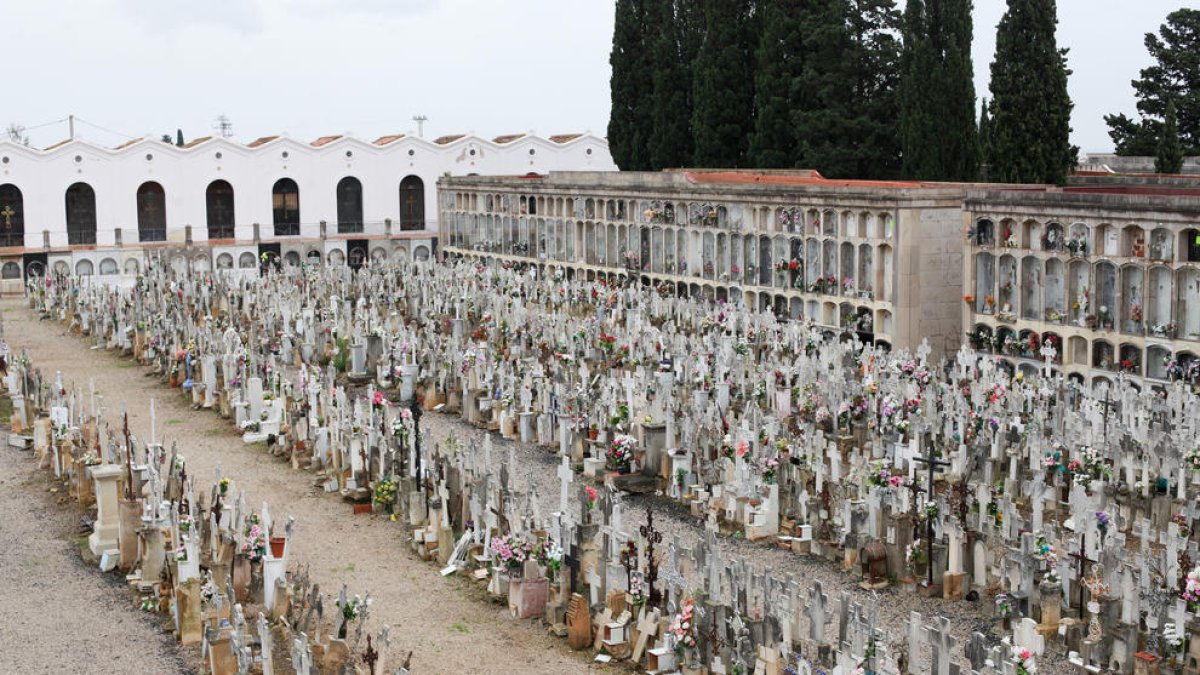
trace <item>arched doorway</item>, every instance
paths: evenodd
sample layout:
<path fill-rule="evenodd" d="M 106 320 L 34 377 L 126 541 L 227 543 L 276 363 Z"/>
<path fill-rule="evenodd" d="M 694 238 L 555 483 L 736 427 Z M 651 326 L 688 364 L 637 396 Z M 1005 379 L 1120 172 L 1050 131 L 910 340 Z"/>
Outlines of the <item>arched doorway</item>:
<path fill-rule="evenodd" d="M 339 234 L 359 233 L 363 232 L 363 206 L 361 181 L 352 176 L 347 176 L 339 181 L 336 188 L 337 208 L 337 230 Z"/>
<path fill-rule="evenodd" d="M 65 194 L 65 205 L 68 245 L 82 245 L 95 244 L 97 225 L 95 201 L 95 194 L 93 188 L 86 183 L 81 182 L 70 185 Z"/>
<path fill-rule="evenodd" d="M 0 246 L 24 246 L 24 220 L 23 195 L 19 188 L 12 184 L 2 184 L 0 188 Z"/>
<path fill-rule="evenodd" d="M 223 239 L 233 239 L 235 235 L 234 191 L 230 183 L 224 180 L 219 179 L 211 182 L 206 189 L 206 208 L 208 239 L 212 240 Z"/>
<path fill-rule="evenodd" d="M 400 209 L 400 230 L 425 230 L 425 219 L 424 210 L 425 206 L 424 187 L 422 179 L 414 175 L 409 175 L 402 180 L 399 187 Z"/>
<path fill-rule="evenodd" d="M 272 191 L 273 224 L 275 236 L 295 236 L 300 234 L 300 207 L 298 186 L 294 180 L 289 178 L 280 178 L 274 185 Z"/>
<path fill-rule="evenodd" d="M 149 242 L 166 241 L 165 191 L 158 182 L 148 181 L 139 186 L 136 193 L 136 204 L 139 242 Z"/>

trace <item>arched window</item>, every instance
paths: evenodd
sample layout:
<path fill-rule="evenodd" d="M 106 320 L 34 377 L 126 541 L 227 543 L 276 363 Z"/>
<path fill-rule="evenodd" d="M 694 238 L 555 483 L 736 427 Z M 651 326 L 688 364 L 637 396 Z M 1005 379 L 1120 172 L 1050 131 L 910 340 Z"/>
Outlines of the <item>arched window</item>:
<path fill-rule="evenodd" d="M 139 241 L 145 242 L 166 241 L 166 235 L 165 192 L 159 183 L 151 181 L 142 184 L 138 189 L 136 194 Z"/>
<path fill-rule="evenodd" d="M 400 230 L 425 230 L 425 219 L 424 208 L 425 202 L 423 181 L 415 175 L 409 175 L 401 181 L 399 190 L 400 204 Z"/>
<path fill-rule="evenodd" d="M 100 261 L 99 270 L 100 275 L 116 275 L 119 270 L 117 263 L 113 258 L 105 258 Z"/>
<path fill-rule="evenodd" d="M 88 276 L 94 274 L 94 265 L 90 260 L 84 259 L 77 262 L 75 270 L 77 276 Z"/>
<path fill-rule="evenodd" d="M 228 253 L 220 253 L 216 259 L 216 267 L 221 270 L 232 269 L 234 264 L 233 256 Z"/>
<path fill-rule="evenodd" d="M 253 269 L 257 264 L 255 255 L 250 252 L 244 252 L 239 256 L 238 265 L 239 269 Z"/>
<path fill-rule="evenodd" d="M 0 269 L 0 279 L 10 280 L 21 278 L 21 269 L 20 265 L 14 262 L 6 262 Z"/>
<path fill-rule="evenodd" d="M 95 244 L 97 225 L 95 201 L 95 194 L 93 188 L 85 183 L 80 182 L 72 185 L 67 189 L 65 197 L 66 222 L 69 245 L 76 245 Z"/>
<path fill-rule="evenodd" d="M 206 205 L 208 238 L 212 240 L 217 239 L 231 239 L 235 237 L 234 214 L 234 191 L 230 183 L 224 180 L 217 179 L 210 183 L 206 190 Z"/>
<path fill-rule="evenodd" d="M 337 230 L 339 234 L 358 233 L 363 232 L 363 206 L 361 182 L 356 177 L 348 176 L 339 181 L 336 188 L 337 208 Z"/>
<path fill-rule="evenodd" d="M 274 231 L 275 236 L 293 236 L 300 234 L 300 208 L 298 187 L 295 181 L 289 178 L 282 178 L 275 183 L 272 192 L 273 219 Z"/>
<path fill-rule="evenodd" d="M 2 184 L 0 188 L 0 246 L 24 246 L 23 196 L 19 188 L 12 184 Z"/>

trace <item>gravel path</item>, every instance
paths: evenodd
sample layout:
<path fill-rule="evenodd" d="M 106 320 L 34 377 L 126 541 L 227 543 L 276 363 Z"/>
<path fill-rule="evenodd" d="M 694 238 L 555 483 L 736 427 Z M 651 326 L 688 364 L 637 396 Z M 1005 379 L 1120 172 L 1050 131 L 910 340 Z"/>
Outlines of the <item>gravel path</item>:
<path fill-rule="evenodd" d="M 72 673 L 107 674 L 150 673 L 166 675 L 191 672 L 183 662 L 171 636 L 160 631 L 156 621 L 133 606 L 122 580 L 84 564 L 78 551 L 80 510 L 47 473 L 37 468 L 32 452 L 8 447 L 6 434 L 0 434 L 4 444 L 0 449 L 0 595 L 4 600 L 4 617 L 0 637 L 0 673 Z"/>

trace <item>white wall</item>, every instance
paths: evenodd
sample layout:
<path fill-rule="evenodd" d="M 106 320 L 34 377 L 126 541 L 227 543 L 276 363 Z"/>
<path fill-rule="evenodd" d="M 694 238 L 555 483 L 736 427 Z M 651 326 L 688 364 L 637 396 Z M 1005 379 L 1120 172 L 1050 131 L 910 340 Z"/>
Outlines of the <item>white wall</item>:
<path fill-rule="evenodd" d="M 336 185 L 341 178 L 353 174 L 363 185 L 363 220 L 368 223 L 392 219 L 394 232 L 399 232 L 399 183 L 406 175 L 416 175 L 424 181 L 426 233 L 436 235 L 438 214 L 436 182 L 443 174 L 519 175 L 555 171 L 616 171 L 605 140 L 588 134 L 560 143 L 528 135 L 502 145 L 473 135 L 442 144 L 407 136 L 382 146 L 347 136 L 319 147 L 281 136 L 254 149 L 219 137 L 185 149 L 147 138 L 118 149 L 104 148 L 79 139 L 44 151 L 30 148 L 0 140 L 0 184 L 12 183 L 22 190 L 26 247 L 42 248 L 44 230 L 49 230 L 51 247 L 66 247 L 65 191 L 71 184 L 83 180 L 96 192 L 97 246 L 112 246 L 115 242 L 114 228 L 121 228 L 124 245 L 137 244 L 136 190 L 144 181 L 156 181 L 165 188 L 168 241 L 183 242 L 185 225 L 191 225 L 194 241 L 207 240 L 206 189 L 212 180 L 225 179 L 234 187 L 236 239 L 250 241 L 254 223 L 258 223 L 262 240 L 273 239 L 271 191 L 277 179 L 288 176 L 299 184 L 301 237 L 318 237 L 320 220 L 327 221 L 329 235 L 336 233 Z"/>

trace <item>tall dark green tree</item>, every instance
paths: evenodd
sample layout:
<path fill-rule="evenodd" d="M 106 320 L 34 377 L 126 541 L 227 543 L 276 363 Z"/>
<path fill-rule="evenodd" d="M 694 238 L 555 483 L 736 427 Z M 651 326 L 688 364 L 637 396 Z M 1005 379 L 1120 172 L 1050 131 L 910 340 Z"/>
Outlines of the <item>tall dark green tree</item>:
<path fill-rule="evenodd" d="M 691 117 L 692 56 L 689 52 L 690 31 L 695 27 L 690 26 L 686 6 L 691 0 L 647 0 L 652 39 L 650 58 L 652 68 L 651 122 L 648 139 L 650 169 L 688 166 L 692 157 Z"/>
<path fill-rule="evenodd" d="M 693 97 L 692 126 L 694 147 L 693 161 L 699 167 L 747 167 L 747 143 L 753 124 L 753 105 L 754 85 L 751 41 L 755 19 L 752 0 L 704 0 L 704 38 L 693 66 Z"/>
<path fill-rule="evenodd" d="M 1184 156 L 1178 127 L 1176 109 L 1174 102 L 1169 101 L 1165 110 L 1163 127 L 1158 143 L 1155 167 L 1156 172 L 1166 174 L 1176 174 L 1182 171 Z"/>
<path fill-rule="evenodd" d="M 181 147 L 185 144 L 184 139 L 183 133 L 181 129 L 177 129 L 176 138 L 176 146 Z"/>
<path fill-rule="evenodd" d="M 759 7 L 762 29 L 755 55 L 754 127 L 749 140 L 749 160 L 753 166 L 761 168 L 789 168 L 794 166 L 797 159 L 797 136 L 791 117 L 797 79 L 802 72 L 803 58 L 802 21 L 804 0 L 760 0 Z"/>
<path fill-rule="evenodd" d="M 995 57 L 991 65 L 992 120 L 992 147 L 990 155 L 990 178 L 1001 182 L 1062 184 L 1077 161 L 1078 149 L 1070 144 L 1070 116 L 1073 106 L 1067 91 L 1068 70 L 1065 51 L 1058 48 L 1056 38 L 1057 13 L 1055 0 L 1008 0 L 1008 7 L 999 24 Z"/>
<path fill-rule="evenodd" d="M 991 124 L 988 101 L 985 97 L 982 101 L 980 115 L 978 125 L 978 137 L 979 159 L 981 167 L 986 168 L 990 162 L 991 146 Z M 981 170 L 981 174 L 987 172 Z"/>
<path fill-rule="evenodd" d="M 974 108 L 975 100 L 971 54 L 972 33 L 971 0 L 908 0 L 903 23 L 904 48 L 901 57 L 901 75 L 898 89 L 899 125 L 904 177 L 912 179 L 970 181 L 976 177 L 978 162 L 978 141 Z"/>
<path fill-rule="evenodd" d="M 897 85 L 899 77 L 900 44 L 897 38 L 901 18 L 893 0 L 824 0 L 811 3 L 803 19 L 804 63 L 794 89 L 793 121 L 798 133 L 798 167 L 815 168 L 828 177 L 891 178 L 900 174 L 900 150 L 897 123 Z"/>
<path fill-rule="evenodd" d="M 1188 155 L 1200 154 L 1200 9 L 1180 9 L 1168 15 L 1166 23 L 1161 26 L 1158 34 L 1146 33 L 1144 43 L 1155 64 L 1141 70 L 1139 79 L 1133 81 L 1140 119 L 1136 121 L 1123 114 L 1105 116 L 1117 154 L 1147 156 L 1156 155 L 1167 107 L 1173 101 L 1176 106 L 1178 133 L 1183 152 Z"/>
<path fill-rule="evenodd" d="M 647 55 L 647 31 L 646 0 L 617 0 L 612 50 L 609 57 L 612 70 L 610 81 L 611 109 L 607 133 L 610 151 L 615 162 L 621 170 L 644 170 L 650 165 L 648 146 L 651 113 L 650 96 L 653 81 Z"/>

